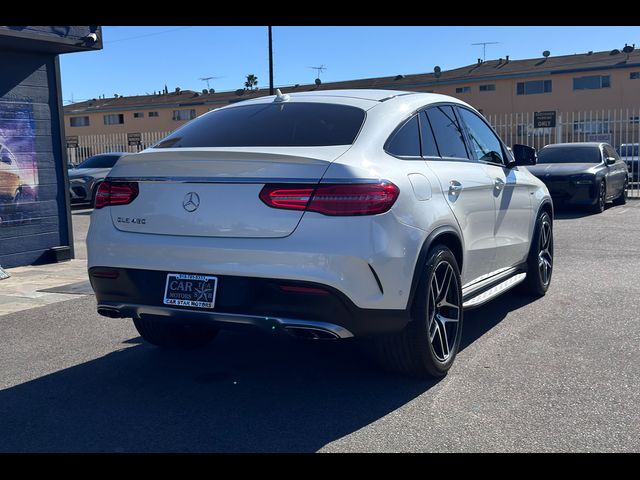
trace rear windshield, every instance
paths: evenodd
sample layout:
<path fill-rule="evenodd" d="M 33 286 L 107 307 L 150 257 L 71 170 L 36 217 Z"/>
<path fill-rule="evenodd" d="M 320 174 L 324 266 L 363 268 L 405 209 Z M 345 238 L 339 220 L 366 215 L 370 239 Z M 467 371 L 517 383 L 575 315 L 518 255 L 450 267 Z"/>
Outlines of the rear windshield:
<path fill-rule="evenodd" d="M 333 104 L 313 103 L 287 103 L 275 104 L 265 104 L 249 105 L 217 110 L 197 118 L 159 142 L 154 148 L 197 147 L 237 147 L 270 146 L 316 146 L 349 145 L 353 143 L 365 118 L 365 111 L 357 107 Z"/>
<path fill-rule="evenodd" d="M 568 147 L 546 148 L 541 149 L 538 153 L 538 158 L 537 163 L 541 164 L 560 163 L 601 163 L 601 157 L 600 150 L 598 147 L 588 146 L 581 146 L 577 147 Z"/>
<path fill-rule="evenodd" d="M 627 156 L 632 157 L 630 156 L 637 157 L 638 155 L 638 149 L 639 151 L 638 145 L 621 145 L 618 149 L 618 154 L 623 157 Z"/>
<path fill-rule="evenodd" d="M 96 156 L 90 157 L 77 166 L 76 168 L 112 168 L 120 157 L 122 155 L 98 155 Z"/>

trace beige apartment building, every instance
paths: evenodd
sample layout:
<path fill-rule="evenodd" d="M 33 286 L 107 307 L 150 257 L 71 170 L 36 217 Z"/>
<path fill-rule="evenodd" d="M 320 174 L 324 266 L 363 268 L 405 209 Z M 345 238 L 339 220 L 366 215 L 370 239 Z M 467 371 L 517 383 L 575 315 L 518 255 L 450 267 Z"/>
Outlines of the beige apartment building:
<path fill-rule="evenodd" d="M 597 135 L 602 134 L 614 144 L 613 124 L 624 122 L 627 130 L 640 123 L 640 51 L 630 46 L 624 49 L 559 56 L 554 56 L 546 52 L 538 58 L 519 60 L 504 58 L 484 61 L 447 71 L 435 67 L 432 73 L 410 74 L 309 85 L 279 86 L 283 93 L 346 88 L 376 88 L 439 93 L 453 96 L 467 102 L 478 109 L 497 127 L 492 119 L 517 118 L 507 126 L 519 135 L 531 131 L 535 134 L 551 133 L 532 122 L 536 112 L 553 112 L 554 121 L 565 122 L 569 130 Z M 247 99 L 268 94 L 268 89 L 213 93 L 177 89 L 171 92 L 159 92 L 152 95 L 95 99 L 64 106 L 66 135 L 79 138 L 80 145 L 82 136 L 141 133 L 172 131 L 189 120 L 209 110 Z"/>

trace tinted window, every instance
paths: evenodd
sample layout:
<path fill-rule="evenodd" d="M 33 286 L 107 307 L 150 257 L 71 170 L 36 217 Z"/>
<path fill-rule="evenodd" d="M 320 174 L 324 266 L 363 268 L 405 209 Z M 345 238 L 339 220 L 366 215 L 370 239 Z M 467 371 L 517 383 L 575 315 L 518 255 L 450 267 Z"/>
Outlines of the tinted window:
<path fill-rule="evenodd" d="M 400 129 L 395 132 L 386 147 L 386 151 L 393 155 L 402 156 L 420 156 L 420 145 L 419 130 L 417 116 L 414 115 L 410 120 L 403 125 Z"/>
<path fill-rule="evenodd" d="M 462 132 L 453 111 L 452 107 L 448 106 L 441 106 L 437 107 L 433 107 L 427 110 L 427 114 L 434 133 L 438 149 L 442 157 L 468 158 L 468 156 L 464 142 Z"/>
<path fill-rule="evenodd" d="M 538 164 L 561 163 L 601 163 L 601 156 L 600 149 L 595 146 L 569 146 L 567 147 L 548 147 L 541 149 L 538 153 Z"/>
<path fill-rule="evenodd" d="M 432 128 L 431 127 L 426 112 L 422 112 L 420 120 L 421 129 L 422 149 L 422 154 L 425 156 L 440 156 L 437 147 Z"/>
<path fill-rule="evenodd" d="M 474 151 L 477 159 L 490 162 L 499 163 L 504 163 L 501 143 L 497 137 L 485 122 L 478 116 L 474 113 L 464 108 L 459 108 L 458 111 L 463 121 L 467 126 L 471 147 Z"/>
<path fill-rule="evenodd" d="M 77 168 L 112 168 L 120 157 L 120 155 L 98 155 L 96 156 L 90 157 L 76 167 Z"/>
<path fill-rule="evenodd" d="M 608 145 L 604 145 L 603 148 L 605 157 L 612 157 L 618 160 L 620 159 L 617 153 L 613 148 L 612 146 Z"/>
<path fill-rule="evenodd" d="M 155 148 L 184 147 L 240 147 L 263 146 L 314 146 L 349 145 L 353 143 L 365 118 L 365 111 L 356 107 L 334 104 L 312 103 L 297 103 L 292 103 L 248 105 L 216 110 L 201 116 L 177 130 L 157 144 Z"/>

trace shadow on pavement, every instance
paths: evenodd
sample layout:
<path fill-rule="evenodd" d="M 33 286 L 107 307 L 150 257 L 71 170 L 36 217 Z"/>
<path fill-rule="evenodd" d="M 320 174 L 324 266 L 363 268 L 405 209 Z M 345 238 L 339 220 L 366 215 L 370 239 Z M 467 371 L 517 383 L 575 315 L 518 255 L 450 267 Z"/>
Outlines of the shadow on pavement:
<path fill-rule="evenodd" d="M 134 338 L 122 342 L 121 349 L 103 357 L 0 391 L 0 417 L 2 421 L 0 451 L 24 452 L 100 451 L 145 452 L 150 451 L 283 452 L 310 452 L 360 429 L 401 407 L 430 389 L 437 381 L 416 380 L 382 372 L 355 342 L 308 342 L 256 332 L 222 332 L 209 348 L 199 351 L 163 351 Z M 502 320 L 508 312 L 527 304 L 528 300 L 516 296 L 478 308 L 466 314 L 463 348 L 469 345 Z"/>

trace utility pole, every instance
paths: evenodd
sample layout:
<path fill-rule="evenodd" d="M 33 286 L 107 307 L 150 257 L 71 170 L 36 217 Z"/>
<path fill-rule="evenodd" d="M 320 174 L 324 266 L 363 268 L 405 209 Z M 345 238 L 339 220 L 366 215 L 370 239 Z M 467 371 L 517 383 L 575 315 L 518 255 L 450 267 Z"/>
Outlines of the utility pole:
<path fill-rule="evenodd" d="M 272 26 L 268 26 L 268 39 L 269 61 L 269 94 L 272 95 L 274 94 L 273 75 L 273 60 L 272 37 Z"/>

